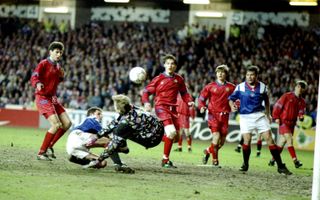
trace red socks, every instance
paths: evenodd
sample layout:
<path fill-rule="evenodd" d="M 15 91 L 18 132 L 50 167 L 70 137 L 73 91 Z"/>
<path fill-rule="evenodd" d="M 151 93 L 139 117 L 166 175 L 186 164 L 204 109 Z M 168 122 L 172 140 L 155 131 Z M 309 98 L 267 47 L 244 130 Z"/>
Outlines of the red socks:
<path fill-rule="evenodd" d="M 293 146 L 289 146 L 288 149 L 289 152 L 293 160 L 296 160 L 297 159 L 296 156 L 295 150 Z"/>
<path fill-rule="evenodd" d="M 182 144 L 183 138 L 182 134 L 181 134 L 178 141 L 178 146 L 181 147 L 182 147 Z"/>
<path fill-rule="evenodd" d="M 45 153 L 50 144 L 51 140 L 54 138 L 54 134 L 53 134 L 49 132 L 47 132 L 44 139 L 42 143 L 42 145 L 40 149 L 38 154 L 40 155 L 41 154 Z"/>
<path fill-rule="evenodd" d="M 192 136 L 191 135 L 187 137 L 187 142 L 189 147 L 191 147 L 192 143 Z"/>
<path fill-rule="evenodd" d="M 168 159 L 169 161 L 169 157 L 171 150 L 173 142 L 174 141 L 166 136 L 164 138 L 163 136 L 164 144 L 164 149 L 163 153 L 164 159 Z"/>
<path fill-rule="evenodd" d="M 53 138 L 50 143 L 49 148 L 53 147 L 56 142 L 63 136 L 66 131 L 64 129 L 60 128 L 59 128 L 56 133 L 55 133 Z"/>
<path fill-rule="evenodd" d="M 212 143 L 211 142 L 211 146 L 212 152 L 211 152 L 213 160 L 218 160 L 218 146 Z"/>

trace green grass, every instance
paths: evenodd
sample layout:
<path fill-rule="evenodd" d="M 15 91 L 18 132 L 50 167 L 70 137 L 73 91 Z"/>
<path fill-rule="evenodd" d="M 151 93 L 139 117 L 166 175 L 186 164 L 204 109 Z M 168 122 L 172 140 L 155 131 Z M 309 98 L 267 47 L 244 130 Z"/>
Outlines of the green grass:
<path fill-rule="evenodd" d="M 245 174 L 238 172 L 242 162 L 242 155 L 233 151 L 237 144 L 226 144 L 219 153 L 222 169 L 216 169 L 209 167 L 200 167 L 203 149 L 211 142 L 207 141 L 193 141 L 193 153 L 188 153 L 184 147 L 183 152 L 171 152 L 171 160 L 179 167 L 175 169 L 161 169 L 160 164 L 162 155 L 163 143 L 155 148 L 147 150 L 129 141 L 130 153 L 127 155 L 121 154 L 123 161 L 128 165 L 136 170 L 136 174 L 126 174 L 116 173 L 112 166 L 112 161 L 108 160 L 108 167 L 100 170 L 90 169 L 84 169 L 67 161 L 65 151 L 66 135 L 56 144 L 55 149 L 58 158 L 51 162 L 40 161 L 36 160 L 36 155 L 44 136 L 45 130 L 25 128 L 1 127 L 0 128 L 0 199 L 39 199 L 43 200 L 62 199 L 145 199 L 212 199 L 275 200 L 310 199 L 311 195 L 313 156 L 313 152 L 297 151 L 297 155 L 303 163 L 303 168 L 295 169 L 288 152 L 284 150 L 282 158 L 294 175 L 290 176 L 279 175 L 276 171 L 276 167 L 266 166 L 271 155 L 264 146 L 260 159 L 255 157 L 255 148 L 253 144 L 249 172 Z M 103 149 L 94 149 L 94 152 L 99 153 Z"/>

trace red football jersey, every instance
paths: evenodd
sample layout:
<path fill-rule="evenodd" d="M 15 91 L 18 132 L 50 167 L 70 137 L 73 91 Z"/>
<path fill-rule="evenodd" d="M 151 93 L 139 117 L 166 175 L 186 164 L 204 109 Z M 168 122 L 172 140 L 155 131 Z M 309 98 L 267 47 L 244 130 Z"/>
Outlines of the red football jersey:
<path fill-rule="evenodd" d="M 274 119 L 280 119 L 282 122 L 289 121 L 295 122 L 297 119 L 297 117 L 303 117 L 304 113 L 305 113 L 306 105 L 305 101 L 302 97 L 298 97 L 293 93 L 295 92 L 289 92 L 284 94 L 280 97 L 280 98 L 275 104 L 273 108 L 273 112 L 272 115 Z"/>
<path fill-rule="evenodd" d="M 150 95 L 154 95 L 155 106 L 163 105 L 176 106 L 177 104 L 177 97 L 179 92 L 184 102 L 192 102 L 193 98 L 191 96 L 188 92 L 185 84 L 183 78 L 179 75 L 175 73 L 173 76 L 169 76 L 163 73 L 153 79 L 152 80 L 145 88 L 143 92 L 142 98 L 142 102 L 144 103 L 149 102 L 149 97 Z"/>
<path fill-rule="evenodd" d="M 207 107 L 206 105 L 206 101 L 209 100 L 208 105 L 208 109 L 209 113 L 222 112 L 230 112 L 231 110 L 229 103 L 228 97 L 232 94 L 235 88 L 235 85 L 229 82 L 225 82 L 225 84 L 220 84 L 216 82 L 212 82 L 205 86 L 202 90 L 199 97 L 198 102 L 198 108 L 201 109 L 201 107 Z"/>
<path fill-rule="evenodd" d="M 195 118 L 195 110 L 193 106 L 188 106 L 188 104 L 183 101 L 180 95 L 178 95 L 177 105 L 178 104 L 177 111 L 180 115 L 181 114 L 194 118 Z"/>
<path fill-rule="evenodd" d="M 50 60 L 48 59 L 44 59 L 39 63 L 35 69 L 32 74 L 31 81 L 32 86 L 35 87 L 38 82 L 43 83 L 44 87 L 41 91 L 36 90 L 36 94 L 42 95 L 45 96 L 55 96 L 56 94 L 57 89 L 58 85 L 61 81 L 61 67 L 59 63 L 54 63 Z"/>

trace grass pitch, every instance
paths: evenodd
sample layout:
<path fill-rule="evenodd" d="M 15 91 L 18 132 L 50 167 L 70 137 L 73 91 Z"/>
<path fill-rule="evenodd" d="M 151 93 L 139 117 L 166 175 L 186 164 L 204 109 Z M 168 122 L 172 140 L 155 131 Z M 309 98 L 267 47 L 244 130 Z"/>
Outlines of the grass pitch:
<path fill-rule="evenodd" d="M 298 158 L 303 162 L 303 168 L 295 169 L 288 152 L 284 150 L 282 157 L 287 166 L 294 174 L 290 176 L 284 176 L 277 173 L 275 168 L 267 165 L 271 155 L 265 146 L 259 159 L 255 157 L 255 148 L 253 144 L 249 171 L 244 174 L 238 171 L 242 163 L 242 155 L 234 151 L 236 144 L 226 144 L 220 151 L 220 157 L 221 169 L 216 169 L 209 166 L 202 166 L 201 160 L 203 155 L 203 149 L 209 145 L 210 141 L 194 141 L 192 154 L 187 152 L 185 146 L 182 152 L 172 152 L 170 158 L 178 168 L 174 169 L 164 169 L 160 167 L 160 163 L 162 155 L 163 143 L 155 148 L 147 150 L 137 144 L 129 142 L 130 153 L 126 155 L 121 154 L 121 158 L 129 166 L 135 169 L 136 174 L 124 174 L 115 172 L 112 166 L 112 161 L 108 160 L 108 167 L 100 170 L 92 169 L 83 169 L 79 166 L 67 161 L 67 155 L 65 151 L 66 135 L 56 144 L 55 148 L 57 159 L 51 162 L 41 161 L 36 160 L 36 155 L 44 136 L 46 130 L 6 127 L 0 126 L 0 199 L 52 200 L 57 199 L 79 200 L 114 199 L 122 199 L 126 200 L 137 199 L 141 200 L 174 199 L 184 200 L 189 199 L 201 200 L 212 199 L 237 200 L 302 200 L 311 199 L 313 152 L 297 151 Z M 97 154 L 103 149 L 93 149 Z M 176 143 L 173 148 L 176 148 Z"/>

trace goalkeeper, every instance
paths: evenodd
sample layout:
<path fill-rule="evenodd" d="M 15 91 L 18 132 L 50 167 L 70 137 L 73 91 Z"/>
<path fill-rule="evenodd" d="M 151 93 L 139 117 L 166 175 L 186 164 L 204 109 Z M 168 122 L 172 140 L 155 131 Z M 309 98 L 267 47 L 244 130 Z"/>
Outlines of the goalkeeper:
<path fill-rule="evenodd" d="M 115 95 L 111 97 L 114 102 L 115 111 L 120 114 L 118 118 L 114 120 L 104 129 L 103 128 L 104 135 L 108 135 L 112 133 L 112 138 L 105 150 L 101 155 L 99 159 L 101 162 L 105 159 L 111 156 L 115 153 L 124 151 L 122 149 L 127 149 L 127 145 L 126 140 L 128 139 L 139 144 L 143 146 L 147 149 L 157 146 L 161 141 L 164 134 L 164 127 L 161 121 L 160 121 L 154 116 L 131 104 L 130 100 L 127 96 L 123 95 Z"/>

